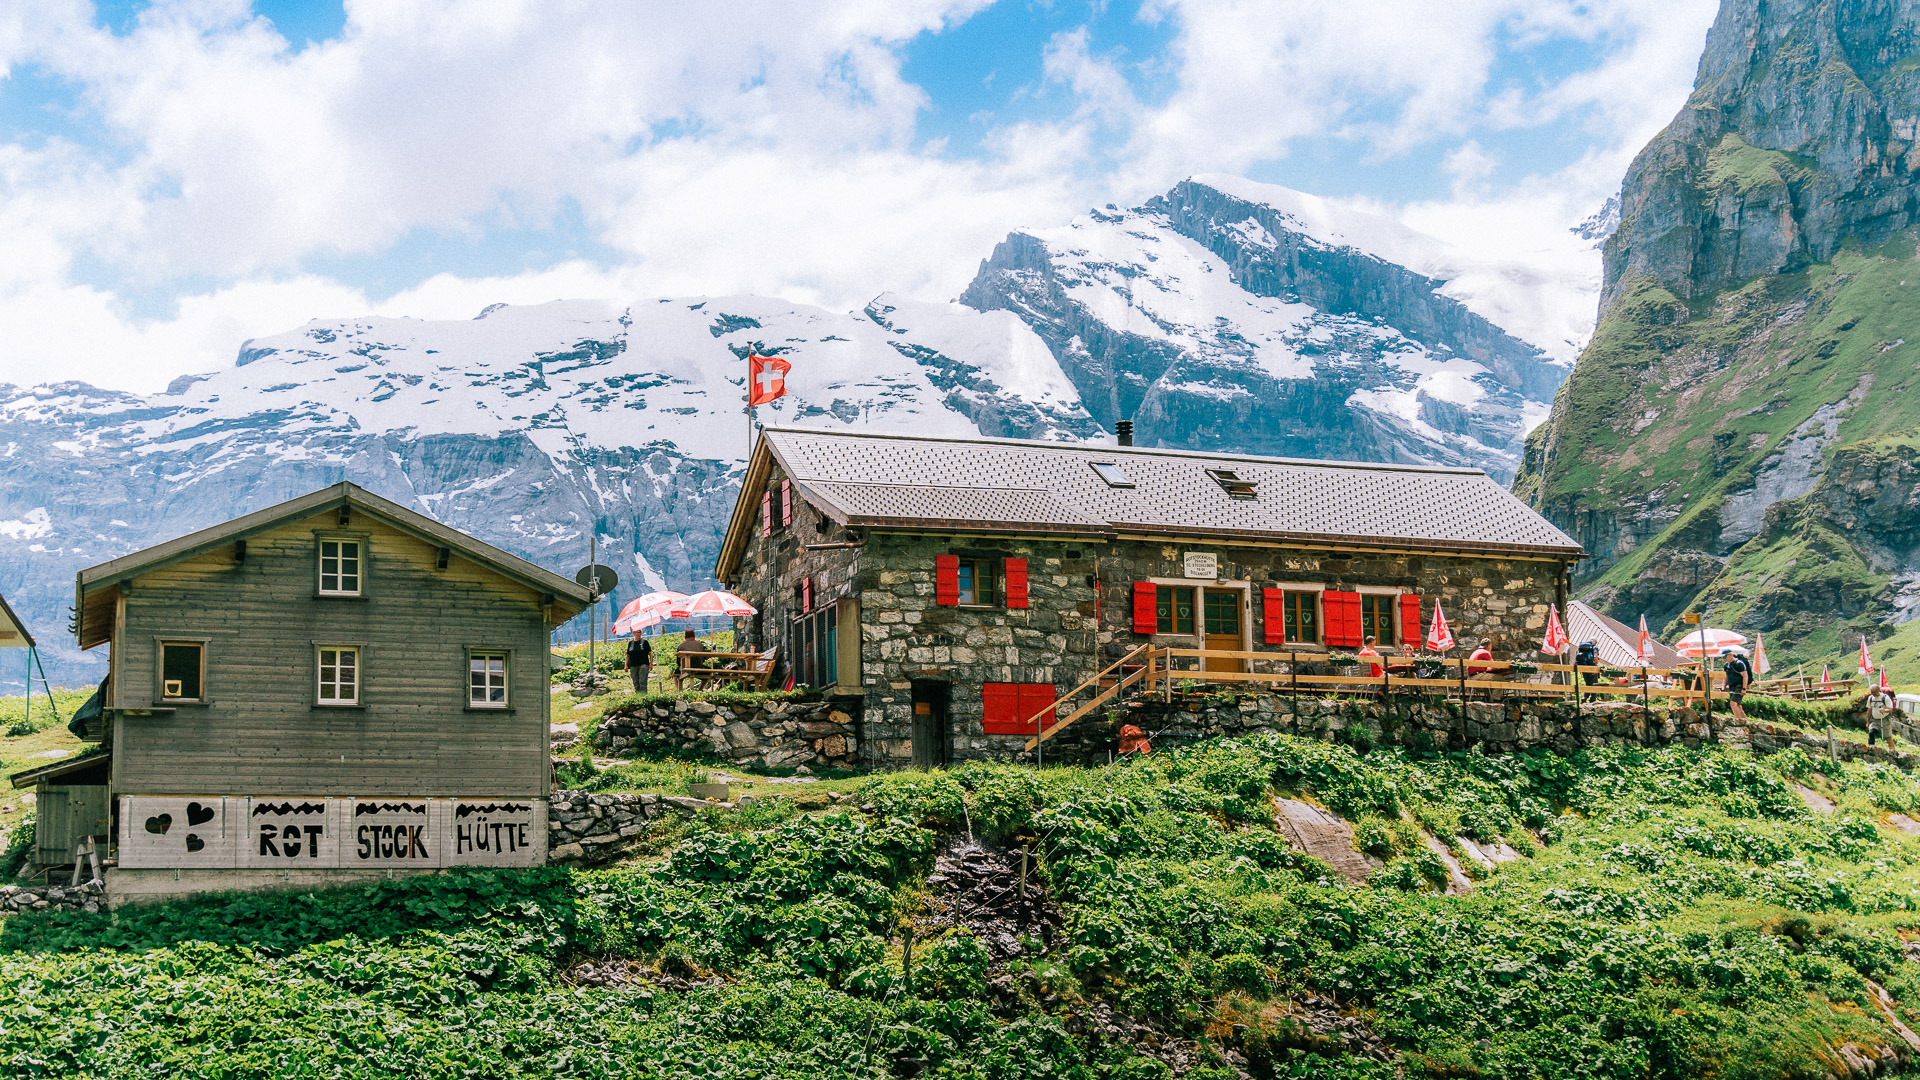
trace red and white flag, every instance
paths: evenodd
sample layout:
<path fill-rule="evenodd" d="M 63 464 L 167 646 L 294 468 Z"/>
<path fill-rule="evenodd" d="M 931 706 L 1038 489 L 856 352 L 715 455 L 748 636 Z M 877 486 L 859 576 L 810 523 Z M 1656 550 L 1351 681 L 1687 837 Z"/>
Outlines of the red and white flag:
<path fill-rule="evenodd" d="M 1444 652 L 1451 649 L 1456 645 L 1444 616 L 1440 603 L 1436 599 L 1434 615 L 1425 640 L 1426 648 L 1433 651 Z"/>
<path fill-rule="evenodd" d="M 1883 694 L 1891 691 L 1886 677 L 1886 670 L 1883 666 L 1880 670 L 1880 680 L 1878 688 Z"/>
<path fill-rule="evenodd" d="M 1874 666 L 1871 660 L 1866 638 L 1862 634 L 1858 665 L 1859 671 L 1864 674 L 1869 673 L 1873 670 Z"/>
<path fill-rule="evenodd" d="M 750 367 L 748 404 L 754 406 L 766 404 L 786 395 L 785 378 L 791 367 L 790 362 L 777 357 L 769 357 L 753 354 L 748 357 Z"/>
<path fill-rule="evenodd" d="M 1645 615 L 1641 614 L 1636 651 L 1636 656 L 1645 666 L 1650 666 L 1654 658 L 1652 642 Z"/>
<path fill-rule="evenodd" d="M 1541 649 L 1543 653 L 1557 655 L 1565 651 L 1571 643 L 1556 609 L 1550 606 L 1549 617 Z"/>

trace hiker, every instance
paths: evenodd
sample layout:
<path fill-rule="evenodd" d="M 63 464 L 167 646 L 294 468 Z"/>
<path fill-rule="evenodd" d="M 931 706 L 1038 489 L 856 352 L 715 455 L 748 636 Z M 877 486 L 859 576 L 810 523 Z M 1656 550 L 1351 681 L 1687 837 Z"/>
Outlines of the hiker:
<path fill-rule="evenodd" d="M 1123 756 L 1129 753 L 1147 754 L 1152 752 L 1151 745 L 1141 728 L 1131 723 L 1121 727 L 1118 753 Z"/>
<path fill-rule="evenodd" d="M 1890 727 L 1882 725 L 1888 723 L 1895 708 L 1895 703 L 1887 692 L 1876 687 L 1869 692 L 1865 700 L 1869 711 L 1867 730 L 1869 738 L 1869 745 L 1875 745 L 1876 736 L 1887 732 Z"/>
<path fill-rule="evenodd" d="M 702 653 L 710 651 L 705 643 L 699 640 L 691 627 L 684 631 L 684 639 L 676 646 L 673 681 L 676 689 L 682 689 L 682 672 L 693 662 L 682 658 L 685 653 Z"/>
<path fill-rule="evenodd" d="M 1575 663 L 1577 667 L 1588 667 L 1597 666 L 1597 642 L 1589 640 L 1579 643 L 1576 654 Z M 1583 676 L 1587 685 L 1595 685 L 1601 680 L 1597 672 L 1583 672 Z"/>
<path fill-rule="evenodd" d="M 1363 647 L 1358 654 L 1358 658 L 1365 660 L 1369 663 L 1369 676 L 1373 678 L 1379 678 L 1385 673 L 1381 655 L 1376 648 L 1376 636 L 1366 636 Z"/>
<path fill-rule="evenodd" d="M 650 641 L 636 632 L 626 650 L 626 667 L 637 693 L 647 693 L 653 660 L 652 647 Z"/>
<path fill-rule="evenodd" d="M 1492 661 L 1494 658 L 1490 648 L 1491 644 L 1491 637 L 1483 637 L 1474 652 L 1470 655 L 1468 665 L 1466 669 L 1471 676 L 1492 678 L 1493 669 L 1489 666 L 1472 664 L 1472 661 Z"/>
<path fill-rule="evenodd" d="M 1723 668 L 1725 677 L 1726 691 L 1729 700 L 1736 704 L 1742 703 L 1746 688 L 1751 680 L 1752 668 L 1746 658 L 1736 653 L 1730 653 L 1724 663 Z"/>

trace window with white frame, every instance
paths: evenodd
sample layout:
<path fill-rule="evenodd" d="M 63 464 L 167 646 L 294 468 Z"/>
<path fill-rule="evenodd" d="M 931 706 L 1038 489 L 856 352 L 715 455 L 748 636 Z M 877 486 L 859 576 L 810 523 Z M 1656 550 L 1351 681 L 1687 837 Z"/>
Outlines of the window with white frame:
<path fill-rule="evenodd" d="M 319 592 L 323 595 L 358 596 L 361 592 L 363 573 L 363 550 L 361 541 L 355 539 L 323 538 L 319 542 Z"/>
<path fill-rule="evenodd" d="M 317 702 L 324 705 L 358 704 L 360 679 L 360 651 L 357 647 L 323 646 L 318 649 L 318 679 Z"/>
<path fill-rule="evenodd" d="M 469 654 L 469 706 L 475 708 L 504 708 L 508 706 L 508 655 L 501 651 L 474 651 Z"/>

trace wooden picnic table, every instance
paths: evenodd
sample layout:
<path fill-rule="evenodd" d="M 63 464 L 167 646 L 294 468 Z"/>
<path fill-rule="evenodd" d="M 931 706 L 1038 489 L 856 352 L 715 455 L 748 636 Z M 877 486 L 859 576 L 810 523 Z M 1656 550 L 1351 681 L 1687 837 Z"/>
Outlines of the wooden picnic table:
<path fill-rule="evenodd" d="M 738 652 L 688 651 L 676 653 L 678 665 L 673 675 L 682 689 L 690 681 L 696 689 L 735 683 L 746 689 L 766 690 L 773 673 L 778 653 L 777 647 L 761 652 Z"/>

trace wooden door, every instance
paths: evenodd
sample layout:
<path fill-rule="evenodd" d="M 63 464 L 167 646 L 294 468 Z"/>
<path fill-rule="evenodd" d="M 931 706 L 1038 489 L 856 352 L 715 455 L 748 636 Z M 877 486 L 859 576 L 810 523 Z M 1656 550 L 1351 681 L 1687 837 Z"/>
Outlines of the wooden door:
<path fill-rule="evenodd" d="M 1239 590 L 1207 588 L 1203 594 L 1205 648 L 1210 651 L 1239 651 L 1243 649 L 1241 594 Z M 1206 664 L 1206 670 L 1238 672 L 1244 670 L 1244 662 L 1240 660 L 1208 657 Z"/>
<path fill-rule="evenodd" d="M 913 710 L 912 743 L 912 759 L 915 769 L 945 768 L 951 761 L 951 732 L 948 712 L 951 687 L 949 683 L 916 679 L 912 684 Z"/>

